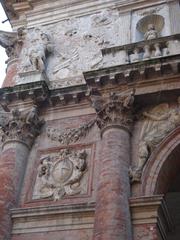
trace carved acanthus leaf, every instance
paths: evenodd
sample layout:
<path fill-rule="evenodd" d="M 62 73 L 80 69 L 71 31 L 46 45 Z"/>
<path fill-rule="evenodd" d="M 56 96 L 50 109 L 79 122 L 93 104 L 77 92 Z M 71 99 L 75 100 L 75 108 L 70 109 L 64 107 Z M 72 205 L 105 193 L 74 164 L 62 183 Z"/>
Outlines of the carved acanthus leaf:
<path fill-rule="evenodd" d="M 96 122 L 98 127 L 102 129 L 109 125 L 115 124 L 116 125 L 120 125 L 124 127 L 129 129 L 130 128 L 133 121 L 132 114 L 132 109 L 134 101 L 134 95 L 135 91 L 134 90 L 128 95 L 122 96 L 121 94 L 113 93 L 112 93 L 107 97 L 103 97 L 97 94 L 91 96 L 92 101 L 92 105 L 95 109 L 97 114 Z"/>
<path fill-rule="evenodd" d="M 91 94 L 92 107 L 96 110 L 96 114 L 95 118 L 87 123 L 84 124 L 77 128 L 68 129 L 62 130 L 51 128 L 47 128 L 47 135 L 50 139 L 54 141 L 58 141 L 62 144 L 66 144 L 67 145 L 71 143 L 75 142 L 86 136 L 91 129 L 95 124 L 102 130 L 104 128 L 109 125 L 115 124 L 123 126 L 125 128 L 130 128 L 133 121 L 132 114 L 132 106 L 134 102 L 134 95 L 135 91 L 134 90 L 128 95 L 122 96 L 115 93 L 111 94 L 107 99 L 107 97 L 103 97 L 99 94 L 95 95 Z"/>
<path fill-rule="evenodd" d="M 40 132 L 41 127 L 44 122 L 44 121 L 39 119 L 38 114 L 37 108 L 38 107 L 34 106 L 29 110 L 31 111 L 25 112 L 19 111 L 17 108 L 12 110 L 10 113 L 1 113 L 0 117 L 1 137 L 1 142 L 3 143 L 9 140 L 17 140 L 26 143 L 30 148 L 32 144 L 34 140 L 34 139 Z"/>

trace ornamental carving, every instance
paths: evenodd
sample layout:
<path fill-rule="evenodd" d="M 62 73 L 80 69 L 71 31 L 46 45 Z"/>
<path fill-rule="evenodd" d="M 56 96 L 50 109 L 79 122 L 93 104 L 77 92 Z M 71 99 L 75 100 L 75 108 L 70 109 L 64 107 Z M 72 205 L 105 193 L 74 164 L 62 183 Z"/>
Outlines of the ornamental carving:
<path fill-rule="evenodd" d="M 130 170 L 130 177 L 133 183 L 134 182 L 140 181 L 142 173 L 142 171 L 148 159 L 153 151 L 162 140 L 172 131 L 178 126 L 180 125 L 180 107 L 179 109 L 180 98 L 178 98 L 178 106 L 176 107 L 170 107 L 169 104 L 165 103 L 159 105 L 152 109 L 151 111 L 143 113 L 144 119 L 145 117 L 141 132 L 138 150 L 138 161 L 137 166 L 131 169 Z"/>
<path fill-rule="evenodd" d="M 45 70 L 46 66 L 46 60 L 49 54 L 52 53 L 53 49 L 53 45 L 52 45 L 49 37 L 48 34 L 47 34 L 38 28 L 34 28 L 33 32 L 28 34 L 30 35 L 29 38 L 30 45 L 28 48 L 24 49 L 24 55 L 27 56 L 23 60 L 21 72 L 38 71 L 42 72 Z"/>
<path fill-rule="evenodd" d="M 1 112 L 0 114 L 0 118 L 1 142 L 3 143 L 9 140 L 16 140 L 21 141 L 25 143 L 30 147 L 33 143 L 34 139 L 40 132 L 41 126 L 43 125 L 44 121 L 39 119 L 38 113 L 37 106 L 33 106 L 29 111 L 20 111 L 20 110 L 16 108 L 14 110 L 13 108 L 11 112 Z"/>
<path fill-rule="evenodd" d="M 39 199 L 52 197 L 54 200 L 58 200 L 66 196 L 70 196 L 78 194 L 83 193 L 83 185 L 81 180 L 87 170 L 87 150 L 74 150 L 66 149 L 62 150 L 58 153 L 45 156 L 40 159 L 40 163 L 38 167 L 38 172 L 37 176 L 33 195 L 33 199 Z"/>
<path fill-rule="evenodd" d="M 9 58 L 9 60 L 11 60 L 15 58 L 19 57 L 20 51 L 25 38 L 26 32 L 24 28 L 20 28 L 16 31 L 18 32 L 12 32 L 0 31 L 0 45 L 4 48 L 5 48 L 6 53 Z"/>
<path fill-rule="evenodd" d="M 105 128 L 109 125 L 119 125 L 125 128 L 130 129 L 132 122 L 133 122 L 132 111 L 134 100 L 135 89 L 128 95 L 124 95 L 116 93 L 112 93 L 107 97 L 103 97 L 97 94 L 92 94 L 91 98 L 92 102 L 92 105 L 96 111 L 97 116 L 96 121 L 97 126 L 101 129 Z"/>
<path fill-rule="evenodd" d="M 88 122 L 76 128 L 66 129 L 58 129 L 50 127 L 47 128 L 47 136 L 53 141 L 57 141 L 63 144 L 67 145 L 71 143 L 76 142 L 82 138 L 85 137 L 95 124 L 102 130 L 104 128 L 109 125 L 119 125 L 130 130 L 133 121 L 132 112 L 132 106 L 133 108 L 135 89 L 128 95 L 123 95 L 115 93 L 110 94 L 110 96 L 106 97 L 101 96 L 96 90 L 93 90 L 91 94 L 92 107 L 96 110 L 96 117 Z"/>

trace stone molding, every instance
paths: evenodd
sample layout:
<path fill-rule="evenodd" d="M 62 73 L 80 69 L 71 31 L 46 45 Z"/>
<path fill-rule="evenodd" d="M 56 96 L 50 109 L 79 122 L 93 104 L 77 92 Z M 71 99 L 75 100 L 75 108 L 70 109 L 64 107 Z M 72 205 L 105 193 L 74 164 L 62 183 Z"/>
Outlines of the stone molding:
<path fill-rule="evenodd" d="M 14 27 L 21 25 L 26 25 L 27 20 L 19 18 L 19 21 L 15 20 L 29 10 L 32 13 L 27 15 L 28 21 L 30 23 L 28 27 L 33 27 L 39 25 L 48 24 L 60 21 L 64 19 L 92 14 L 105 9 L 109 8 L 113 9 L 118 7 L 120 12 L 125 12 L 129 11 L 133 9 L 138 9 L 144 7 L 150 7 L 157 4 L 166 3 L 168 1 L 160 0 L 153 0 L 150 2 L 147 0 L 141 0 L 137 1 L 133 0 L 126 1 L 126 0 L 119 1 L 115 0 L 107 0 L 103 2 L 103 5 L 101 0 L 86 1 L 85 4 L 83 0 L 65 1 L 60 2 L 57 0 L 52 1 L 51 9 L 48 4 L 43 2 L 30 0 L 29 1 L 25 0 L 18 3 L 13 3 L 12 0 L 7 1 L 2 1 L 3 6 Z M 39 5 L 41 4 L 41 10 L 39 10 Z M 52 20 L 52 10 L 54 15 Z M 175 0 L 169 0 L 168 2 L 171 2 Z M 37 10 L 35 9 L 37 5 Z"/>
<path fill-rule="evenodd" d="M 83 204 L 66 205 L 62 205 L 43 207 L 39 207 L 16 209 L 11 209 L 11 213 L 13 221 L 13 227 L 12 234 L 33 233 L 43 232 L 50 231 L 57 231 L 67 229 L 65 230 L 80 229 L 93 229 L 94 222 L 94 218 L 95 204 L 93 203 L 81 203 Z M 45 221 L 47 228 L 44 228 Z M 48 225 L 46 224 L 48 220 Z M 23 220 L 26 218 L 26 221 Z"/>
<path fill-rule="evenodd" d="M 163 199 L 163 195 L 155 195 L 153 196 L 132 197 L 130 199 L 130 205 L 132 221 L 132 224 L 137 226 L 143 224 L 156 224 L 157 227 L 162 237 L 162 239 L 167 239 L 167 233 L 172 230 L 173 230 L 173 224 L 172 219 L 168 211 L 168 209 L 165 200 Z"/>
<path fill-rule="evenodd" d="M 9 142 L 15 141 L 25 143 L 30 149 L 36 137 L 40 132 L 41 126 L 43 125 L 44 121 L 39 119 L 38 113 L 37 106 L 33 106 L 29 111 L 25 113 L 16 108 L 17 109 L 12 109 L 12 111 L 8 113 L 6 112 L 1 112 L 0 119 L 0 124 L 1 128 L 0 129 L 1 133 L 0 134 L 1 138 L 1 142 L 3 145 Z"/>

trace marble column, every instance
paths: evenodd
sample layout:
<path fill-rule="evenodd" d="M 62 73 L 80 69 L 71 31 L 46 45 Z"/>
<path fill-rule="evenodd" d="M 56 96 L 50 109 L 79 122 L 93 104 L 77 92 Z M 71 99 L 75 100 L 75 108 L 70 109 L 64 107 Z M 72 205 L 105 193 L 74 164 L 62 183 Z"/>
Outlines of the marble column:
<path fill-rule="evenodd" d="M 102 138 L 101 158 L 100 167 L 100 172 L 97 193 L 95 216 L 94 235 L 93 240 L 128 240 L 132 239 L 131 228 L 131 222 L 129 206 L 130 187 L 129 180 L 129 176 L 128 172 L 130 163 L 130 130 L 132 121 L 131 110 L 134 98 L 134 96 L 132 95 L 125 97 L 118 96 L 117 94 L 113 94 L 107 99 L 101 99 L 101 107 L 98 102 L 100 102 L 99 99 L 94 105 L 97 112 L 97 124 L 101 130 Z M 98 110 L 96 107 L 97 104 Z"/>
<path fill-rule="evenodd" d="M 0 157 L 0 216 L 0 239 L 5 240 L 10 239 L 11 233 L 11 226 L 10 209 L 17 206 L 23 181 L 25 171 L 28 157 L 31 147 L 36 136 L 38 135 L 40 127 L 42 124 L 37 115 L 37 110 L 35 106 L 26 114 L 22 114 L 19 110 L 15 109 L 10 113 L 1 113 L 0 119 L 1 127 L 1 133 L 2 151 Z"/>

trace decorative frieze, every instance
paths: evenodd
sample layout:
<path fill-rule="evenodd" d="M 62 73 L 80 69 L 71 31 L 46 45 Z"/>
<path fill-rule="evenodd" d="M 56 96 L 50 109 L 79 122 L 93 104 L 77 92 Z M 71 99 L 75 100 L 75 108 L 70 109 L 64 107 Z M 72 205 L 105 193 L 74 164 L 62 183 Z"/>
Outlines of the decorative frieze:
<path fill-rule="evenodd" d="M 40 162 L 38 167 L 38 171 L 35 185 L 33 195 L 33 199 L 40 199 L 52 197 L 54 200 L 58 200 L 66 196 L 70 196 L 84 193 L 86 187 L 83 184 L 81 180 L 88 169 L 87 162 L 88 151 L 85 149 L 81 150 L 65 149 L 56 153 L 52 153 L 48 155 L 41 157 Z"/>
<path fill-rule="evenodd" d="M 1 112 L 0 119 L 1 140 L 2 144 L 3 144 L 8 141 L 20 141 L 28 145 L 28 147 L 31 147 L 35 138 L 40 132 L 41 126 L 43 125 L 44 121 L 40 119 L 39 119 L 37 106 L 33 106 L 28 112 L 23 112 L 16 108 L 14 109 L 10 112 L 9 113 L 5 112 Z"/>

